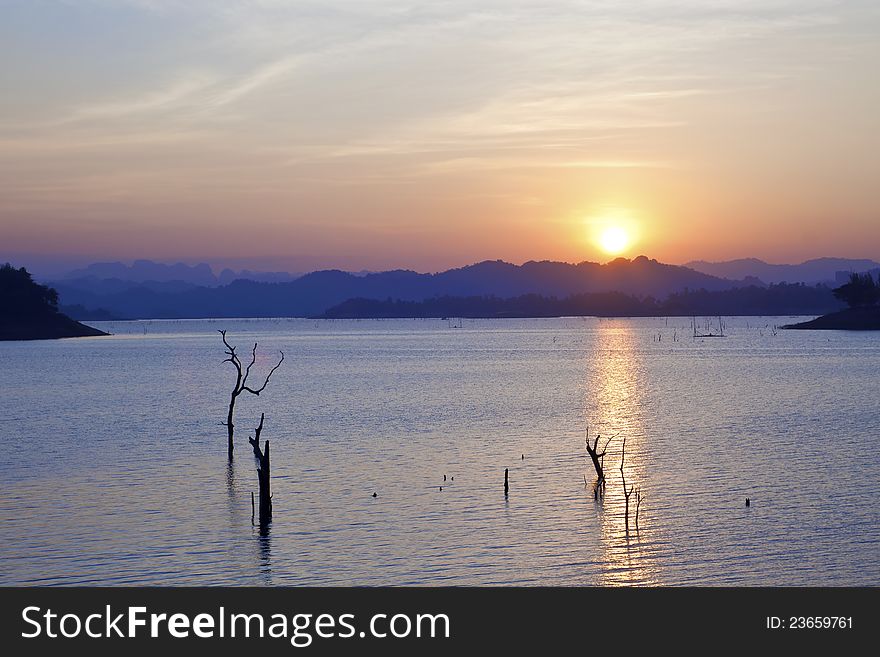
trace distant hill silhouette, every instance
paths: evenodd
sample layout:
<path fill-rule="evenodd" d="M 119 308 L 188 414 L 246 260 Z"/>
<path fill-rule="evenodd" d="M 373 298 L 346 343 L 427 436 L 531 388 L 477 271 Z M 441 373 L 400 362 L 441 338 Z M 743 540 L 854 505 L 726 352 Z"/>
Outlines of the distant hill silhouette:
<path fill-rule="evenodd" d="M 826 257 L 806 261 L 799 264 L 770 264 L 758 259 L 750 258 L 719 262 L 691 261 L 684 266 L 706 274 L 723 278 L 740 280 L 751 278 L 757 279 L 766 284 L 783 282 L 796 283 L 841 282 L 839 274 L 847 274 L 851 272 L 864 272 L 880 267 L 880 263 L 870 260 L 860 259 L 832 258 Z"/>
<path fill-rule="evenodd" d="M 75 321 L 58 311 L 58 296 L 56 291 L 49 287 L 35 283 L 30 274 L 25 268 L 16 269 L 8 263 L 0 267 L 0 340 L 27 340 L 106 335 L 106 333 Z"/>
<path fill-rule="evenodd" d="M 59 311 L 71 318 L 78 321 L 108 321 L 126 319 L 117 316 L 102 308 L 90 309 L 84 307 L 80 305 L 74 305 L 70 306 L 59 306 Z"/>
<path fill-rule="evenodd" d="M 767 287 L 751 287 L 712 291 L 702 290 L 673 293 L 661 301 L 651 297 L 638 297 L 617 292 L 578 294 L 560 298 L 532 294 L 509 298 L 486 296 L 461 297 L 445 296 L 419 302 L 396 300 L 350 299 L 318 316 L 322 318 L 431 318 L 454 317 L 483 318 L 585 316 L 634 316 L 779 315 L 815 315 L 839 310 L 842 306 L 828 287 L 780 284 Z"/>
<path fill-rule="evenodd" d="M 188 265 L 184 263 L 166 264 L 143 259 L 134 261 L 131 266 L 120 262 L 93 263 L 83 268 L 72 270 L 58 281 L 76 281 L 79 287 L 87 288 L 106 280 L 111 280 L 126 283 L 169 283 L 173 282 L 194 287 L 199 286 L 210 287 L 228 284 L 239 279 L 267 282 L 288 282 L 299 277 L 299 273 L 253 271 L 245 269 L 238 272 L 227 268 L 216 277 L 208 263 Z"/>
<path fill-rule="evenodd" d="M 434 274 L 398 270 L 358 275 L 336 270 L 316 271 L 286 283 L 268 283 L 240 280 L 219 287 L 193 286 L 178 282 L 127 283 L 119 278 L 101 281 L 90 279 L 86 285 L 82 279 L 62 281 L 55 284 L 65 305 L 81 305 L 86 309 L 102 308 L 118 317 L 137 318 L 161 318 L 315 316 L 346 300 L 357 298 L 420 301 L 437 297 L 493 296 L 509 298 L 532 294 L 560 297 L 582 294 L 609 292 L 664 298 L 671 293 L 687 289 L 726 290 L 743 284 L 714 277 L 683 267 L 663 264 L 642 256 L 631 260 L 620 258 L 604 265 L 595 263 L 528 262 L 520 266 L 500 261 L 487 261 Z"/>
<path fill-rule="evenodd" d="M 70 272 L 64 279 L 113 279 L 121 281 L 136 282 L 154 281 L 159 282 L 179 281 L 198 286 L 212 286 L 217 284 L 217 280 L 208 264 L 203 263 L 191 266 L 183 263 L 169 265 L 148 260 L 136 260 L 129 266 L 119 262 L 94 263 L 84 268 Z"/>
<path fill-rule="evenodd" d="M 302 273 L 277 272 L 255 271 L 244 269 L 237 272 L 228 268 L 222 270 L 217 279 L 218 284 L 222 285 L 226 285 L 240 279 L 262 282 L 268 282 L 272 283 L 281 282 L 288 282 L 300 277 Z"/>

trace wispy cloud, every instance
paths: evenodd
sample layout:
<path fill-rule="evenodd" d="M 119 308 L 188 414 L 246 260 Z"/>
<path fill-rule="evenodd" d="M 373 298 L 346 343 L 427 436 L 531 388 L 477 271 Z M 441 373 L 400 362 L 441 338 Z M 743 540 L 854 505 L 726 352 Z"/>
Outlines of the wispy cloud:
<path fill-rule="evenodd" d="M 155 114 L 164 113 L 181 107 L 192 101 L 201 92 L 216 84 L 216 77 L 208 75 L 188 75 L 173 82 L 170 86 L 145 93 L 136 97 L 98 102 L 74 108 L 72 112 L 62 122 L 111 119 L 136 115 Z"/>
<path fill-rule="evenodd" d="M 231 104 L 268 85 L 294 70 L 301 57 L 297 55 L 283 57 L 260 67 L 243 77 L 214 90 L 206 99 L 209 106 L 214 107 L 221 107 Z"/>

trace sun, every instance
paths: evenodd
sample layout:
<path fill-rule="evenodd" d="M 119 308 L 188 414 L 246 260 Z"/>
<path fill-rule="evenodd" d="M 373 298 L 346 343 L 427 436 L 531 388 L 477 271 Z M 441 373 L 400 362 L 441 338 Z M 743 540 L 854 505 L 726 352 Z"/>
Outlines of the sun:
<path fill-rule="evenodd" d="M 617 255 L 626 250 L 630 243 L 630 237 L 626 230 L 619 226 L 610 226 L 601 233 L 599 239 L 599 245 L 603 251 L 610 255 Z"/>

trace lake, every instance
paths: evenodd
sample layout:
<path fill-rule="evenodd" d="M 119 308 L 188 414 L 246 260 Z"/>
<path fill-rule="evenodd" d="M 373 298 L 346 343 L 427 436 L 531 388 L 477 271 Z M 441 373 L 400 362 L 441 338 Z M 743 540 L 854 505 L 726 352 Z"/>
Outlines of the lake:
<path fill-rule="evenodd" d="M 725 318 L 725 338 L 695 338 L 691 318 L 490 320 L 225 320 L 94 322 L 113 337 L 0 344 L 2 453 L 0 457 L 0 585 L 877 585 L 880 581 L 880 335 L 871 333 L 774 330 L 793 318 Z M 236 406 L 236 459 L 228 465 L 224 421 L 234 374 L 216 330 L 223 328 L 244 358 L 260 342 L 252 380 L 260 383 L 282 349 L 287 357 L 260 397 L 243 394 Z M 254 461 L 248 441 L 263 411 L 272 454 L 274 521 L 264 536 L 251 522 L 251 492 L 258 490 Z M 593 499 L 594 471 L 583 446 L 587 424 L 592 435 L 613 436 L 605 461 L 608 480 L 604 499 Z M 619 462 L 626 438 L 625 478 L 642 492 L 638 529 L 626 529 Z M 509 468 L 510 493 L 503 495 L 504 468 Z"/>

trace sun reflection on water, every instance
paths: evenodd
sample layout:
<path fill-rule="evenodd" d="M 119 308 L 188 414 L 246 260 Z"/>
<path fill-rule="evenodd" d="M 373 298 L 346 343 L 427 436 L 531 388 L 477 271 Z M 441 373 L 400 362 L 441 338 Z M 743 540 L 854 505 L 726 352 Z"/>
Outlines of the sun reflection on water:
<path fill-rule="evenodd" d="M 644 420 L 647 401 L 646 378 L 637 337 L 630 327 L 618 320 L 604 323 L 597 335 L 598 344 L 587 366 L 587 396 L 585 410 L 592 440 L 600 434 L 599 446 L 612 436 L 604 462 L 606 481 L 604 496 L 597 501 L 590 495 L 589 499 L 596 504 L 601 531 L 604 567 L 599 576 L 598 584 L 606 586 L 623 585 L 655 585 L 660 583 L 658 568 L 652 557 L 652 538 L 649 504 L 651 489 L 650 475 L 645 468 L 646 457 L 647 431 Z M 625 501 L 620 466 L 624 437 L 626 446 L 623 472 L 627 486 L 640 490 L 644 499 L 640 508 L 638 530 L 635 523 L 636 492 L 630 496 L 629 528 L 625 523 Z"/>

